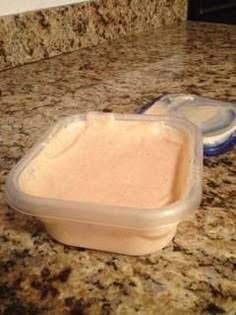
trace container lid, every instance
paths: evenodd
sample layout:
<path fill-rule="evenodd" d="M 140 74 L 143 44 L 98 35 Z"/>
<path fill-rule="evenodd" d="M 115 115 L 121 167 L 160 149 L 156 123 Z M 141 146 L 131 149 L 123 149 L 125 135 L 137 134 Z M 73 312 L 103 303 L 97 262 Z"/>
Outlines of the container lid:
<path fill-rule="evenodd" d="M 208 156 L 221 154 L 231 149 L 236 143 L 236 104 L 212 99 L 189 94 L 169 94 L 155 100 L 143 106 L 138 112 L 148 114 L 173 114 L 177 116 L 181 116 L 191 121 L 201 129 L 203 137 L 204 149 L 204 154 Z"/>

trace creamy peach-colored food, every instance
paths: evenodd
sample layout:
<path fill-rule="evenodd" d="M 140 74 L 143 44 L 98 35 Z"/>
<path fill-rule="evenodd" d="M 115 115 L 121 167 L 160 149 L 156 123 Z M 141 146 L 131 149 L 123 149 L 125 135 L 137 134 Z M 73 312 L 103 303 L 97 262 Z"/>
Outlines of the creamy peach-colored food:
<path fill-rule="evenodd" d="M 115 120 L 112 114 L 103 115 L 94 113 L 89 113 L 86 121 L 76 121 L 59 131 L 45 147 L 37 157 L 32 161 L 19 178 L 19 183 L 23 192 L 36 196 L 110 205 L 143 208 L 159 208 L 176 200 L 183 191 L 186 180 L 187 167 L 188 138 L 185 134 L 159 122 L 151 121 L 135 121 Z"/>

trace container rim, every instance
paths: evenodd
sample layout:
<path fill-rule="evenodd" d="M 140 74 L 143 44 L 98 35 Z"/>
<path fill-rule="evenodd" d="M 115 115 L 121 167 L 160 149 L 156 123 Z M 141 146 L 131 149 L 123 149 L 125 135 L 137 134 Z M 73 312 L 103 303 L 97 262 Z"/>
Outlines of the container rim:
<path fill-rule="evenodd" d="M 146 209 L 142 208 L 134 208 L 110 205 L 103 205 L 94 203 L 74 201 L 33 196 L 26 193 L 21 190 L 18 184 L 18 178 L 32 159 L 38 155 L 47 143 L 63 126 L 68 125 L 74 121 L 86 119 L 86 114 L 78 114 L 61 119 L 52 126 L 13 168 L 10 172 L 8 176 L 5 188 L 5 193 L 6 199 L 10 206 L 25 214 L 38 217 L 43 220 L 52 219 L 57 220 L 76 221 L 102 225 L 141 230 L 155 228 L 162 225 L 176 224 L 194 211 L 200 204 L 202 192 L 201 184 L 202 170 L 202 161 L 203 149 L 201 132 L 193 123 L 183 118 L 170 115 L 151 115 L 129 114 L 114 114 L 114 119 L 119 120 L 146 121 L 159 121 L 177 127 L 183 128 L 191 135 L 191 154 L 192 160 L 189 169 L 188 187 L 183 195 L 179 200 L 161 208 L 151 208 Z M 111 115 L 111 113 L 101 113 L 101 115 Z"/>

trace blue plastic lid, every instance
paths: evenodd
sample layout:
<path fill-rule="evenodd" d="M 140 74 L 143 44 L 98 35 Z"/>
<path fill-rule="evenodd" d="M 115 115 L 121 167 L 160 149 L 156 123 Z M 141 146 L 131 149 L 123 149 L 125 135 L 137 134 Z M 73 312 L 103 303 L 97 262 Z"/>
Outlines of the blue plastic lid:
<path fill-rule="evenodd" d="M 202 131 L 204 147 L 204 154 L 208 156 L 217 155 L 224 153 L 232 148 L 236 143 L 236 104 L 231 103 L 229 102 L 221 101 L 189 94 L 170 94 L 159 98 L 158 98 L 142 106 L 137 112 L 145 114 L 172 114 L 186 118 L 196 124 Z"/>

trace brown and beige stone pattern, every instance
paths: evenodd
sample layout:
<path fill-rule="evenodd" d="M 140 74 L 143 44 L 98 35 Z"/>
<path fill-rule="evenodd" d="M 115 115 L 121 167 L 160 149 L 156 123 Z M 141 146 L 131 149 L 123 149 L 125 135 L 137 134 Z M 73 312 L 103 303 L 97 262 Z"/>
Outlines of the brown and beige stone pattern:
<path fill-rule="evenodd" d="M 133 112 L 147 102 L 165 93 L 192 93 L 236 101 L 236 27 L 210 24 L 187 23 L 187 25 L 134 35 L 95 47 L 82 49 L 72 53 L 5 71 L 0 73 L 0 255 L 0 314 L 7 315 L 114 315 L 219 315 L 236 315 L 236 153 L 235 149 L 223 155 L 204 159 L 203 186 L 203 200 L 195 215 L 179 225 L 177 233 L 173 241 L 162 250 L 153 254 L 139 257 L 131 257 L 62 245 L 51 239 L 37 219 L 20 214 L 8 206 L 4 199 L 3 189 L 7 173 L 36 140 L 53 122 L 62 117 L 90 110 L 99 110 L 119 112 Z"/>
<path fill-rule="evenodd" d="M 147 30 L 179 22 L 186 19 L 187 5 L 187 0 L 147 0 L 143 1 L 135 0 L 96 0 L 91 2 L 32 12 L 11 16 L 0 17 L 0 70 L 20 65 L 42 59 L 73 51 L 82 47 L 86 47 L 100 43 L 106 40 L 111 40 L 128 34 L 141 32 Z"/>

